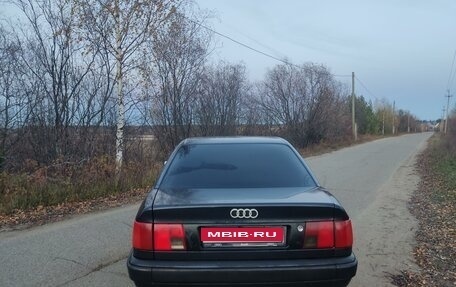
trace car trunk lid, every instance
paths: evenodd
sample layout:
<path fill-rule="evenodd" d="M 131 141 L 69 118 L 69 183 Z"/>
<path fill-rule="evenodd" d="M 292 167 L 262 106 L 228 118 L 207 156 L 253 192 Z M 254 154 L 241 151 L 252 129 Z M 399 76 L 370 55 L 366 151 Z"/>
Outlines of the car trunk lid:
<path fill-rule="evenodd" d="M 335 198 L 321 188 L 282 188 L 280 189 L 237 189 L 233 190 L 223 189 L 161 190 L 156 195 L 153 208 L 154 224 L 182 224 L 185 230 L 186 244 L 185 254 L 181 252 L 156 252 L 155 258 L 159 259 L 180 260 L 217 260 L 217 258 L 234 259 L 246 259 L 261 258 L 266 259 L 303 258 L 317 256 L 334 256 L 334 248 L 323 250 L 303 250 L 304 232 L 306 222 L 345 220 L 349 218 Z M 232 240 L 224 240 L 222 231 Z M 255 237 L 255 232 L 263 235 L 260 239 Z M 207 238 L 208 234 L 217 236 L 211 240 Z M 245 236 L 248 232 L 249 239 L 241 238 L 237 235 Z M 283 240 L 277 240 L 282 234 L 279 230 L 283 230 Z M 273 239 L 267 240 L 268 235 Z"/>

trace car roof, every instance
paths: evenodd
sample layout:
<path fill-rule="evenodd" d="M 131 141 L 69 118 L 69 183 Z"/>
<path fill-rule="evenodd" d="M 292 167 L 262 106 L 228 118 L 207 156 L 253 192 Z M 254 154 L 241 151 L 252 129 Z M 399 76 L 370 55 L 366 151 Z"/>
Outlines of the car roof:
<path fill-rule="evenodd" d="M 227 144 L 242 143 L 257 144 L 272 143 L 279 144 L 283 144 L 290 145 L 285 139 L 278 137 L 272 137 L 250 136 L 237 136 L 235 137 L 200 137 L 188 138 L 184 140 L 181 144 L 185 145 L 192 144 Z"/>

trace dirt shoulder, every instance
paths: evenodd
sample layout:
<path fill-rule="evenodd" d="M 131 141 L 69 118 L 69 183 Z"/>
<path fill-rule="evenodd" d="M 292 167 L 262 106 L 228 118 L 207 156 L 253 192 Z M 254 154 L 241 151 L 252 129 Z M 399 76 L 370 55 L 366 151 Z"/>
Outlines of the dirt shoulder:
<path fill-rule="evenodd" d="M 435 135 L 430 141 L 429 146 L 419 157 L 417 167 L 421 180 L 418 189 L 413 195 L 409 203 L 409 211 L 419 220 L 419 228 L 416 233 L 416 245 L 412 252 L 415 260 L 420 268 L 420 271 L 413 271 L 409 269 L 404 269 L 398 274 L 392 275 L 391 279 L 394 285 L 415 287 L 426 286 L 455 286 L 456 278 L 456 184 L 456 155 L 448 151 L 443 140 L 439 135 Z"/>
<path fill-rule="evenodd" d="M 64 203 L 54 206 L 38 206 L 37 208 L 26 210 L 14 210 L 12 214 L 4 215 L 0 215 L 0 232 L 15 230 L 20 230 L 62 220 L 78 215 L 93 212 L 140 202 L 144 199 L 149 189 L 133 189 L 128 192 L 115 194 L 110 196 L 87 201 Z"/>

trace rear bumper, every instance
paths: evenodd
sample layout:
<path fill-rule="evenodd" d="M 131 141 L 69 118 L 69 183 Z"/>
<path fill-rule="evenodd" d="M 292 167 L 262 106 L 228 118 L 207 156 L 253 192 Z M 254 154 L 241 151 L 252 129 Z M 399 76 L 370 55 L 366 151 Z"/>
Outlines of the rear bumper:
<path fill-rule="evenodd" d="M 357 265 L 356 257 L 352 254 L 347 257 L 339 258 L 317 259 L 245 261 L 167 261 L 145 260 L 139 259 L 130 254 L 127 265 L 130 278 L 140 285 L 163 286 L 209 286 L 220 285 L 230 286 L 238 284 L 248 285 L 325 286 L 346 286 L 356 273 Z"/>

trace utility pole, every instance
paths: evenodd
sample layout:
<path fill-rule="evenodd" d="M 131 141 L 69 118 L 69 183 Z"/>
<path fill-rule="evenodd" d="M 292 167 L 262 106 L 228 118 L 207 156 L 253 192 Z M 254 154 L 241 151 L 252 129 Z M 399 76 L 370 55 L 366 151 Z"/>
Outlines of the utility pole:
<path fill-rule="evenodd" d="M 386 134 L 385 133 L 385 107 L 383 108 L 382 119 L 382 135 Z"/>
<path fill-rule="evenodd" d="M 407 129 L 407 132 L 410 133 L 410 113 L 408 113 Z"/>
<path fill-rule="evenodd" d="M 447 100 L 446 116 L 445 133 L 446 134 L 448 133 L 449 127 L 449 110 L 450 98 L 454 95 L 450 95 L 450 90 L 447 90 L 447 95 L 445 97 L 449 98 Z"/>
<path fill-rule="evenodd" d="M 445 125 L 446 123 L 445 114 L 446 116 L 445 111 L 446 111 L 445 106 L 443 106 L 442 111 L 442 120 L 440 120 L 440 130 L 443 134 L 445 131 Z"/>
<path fill-rule="evenodd" d="M 395 101 L 393 101 L 393 105 L 392 118 L 392 133 L 394 136 L 395 132 Z"/>
<path fill-rule="evenodd" d="M 355 74 L 356 73 L 352 72 L 352 127 L 354 140 L 357 141 L 357 128 L 355 120 Z"/>

